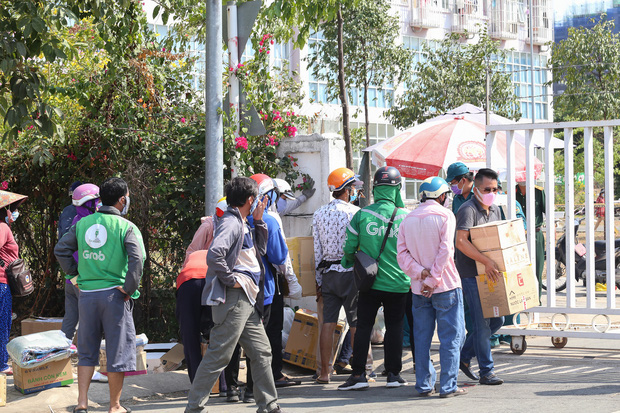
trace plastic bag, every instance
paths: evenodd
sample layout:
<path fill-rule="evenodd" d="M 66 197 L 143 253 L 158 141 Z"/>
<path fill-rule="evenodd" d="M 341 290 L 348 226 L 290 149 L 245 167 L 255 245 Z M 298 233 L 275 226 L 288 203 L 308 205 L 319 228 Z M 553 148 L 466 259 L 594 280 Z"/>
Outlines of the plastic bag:
<path fill-rule="evenodd" d="M 286 346 L 295 315 L 295 311 L 289 307 L 284 307 L 283 323 L 282 336 L 282 349 L 285 350 Z"/>
<path fill-rule="evenodd" d="M 10 341 L 7 346 L 7 350 L 14 363 L 23 368 L 31 368 L 54 361 L 64 359 L 69 357 L 77 352 L 76 348 L 61 330 L 51 330 L 18 337 Z"/>

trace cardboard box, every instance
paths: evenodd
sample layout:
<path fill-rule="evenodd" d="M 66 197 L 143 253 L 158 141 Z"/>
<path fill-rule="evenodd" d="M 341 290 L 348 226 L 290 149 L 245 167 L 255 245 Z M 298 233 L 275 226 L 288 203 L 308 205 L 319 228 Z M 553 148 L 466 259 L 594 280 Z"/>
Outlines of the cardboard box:
<path fill-rule="evenodd" d="M 21 335 L 26 335 L 41 332 L 53 330 L 60 330 L 62 325 L 62 318 L 55 318 L 37 317 L 22 320 L 21 325 Z"/>
<path fill-rule="evenodd" d="M 7 399 L 7 383 L 6 374 L 4 373 L 0 373 L 0 407 L 6 405 Z"/>
<path fill-rule="evenodd" d="M 503 272 L 517 270 L 531 264 L 528 247 L 526 243 L 522 243 L 504 249 L 487 251 L 482 252 L 482 254 L 488 257 L 497 264 L 499 270 Z M 485 274 L 485 266 L 476 260 L 476 265 L 478 274 Z"/>
<path fill-rule="evenodd" d="M 313 237 L 294 237 L 286 239 L 288 247 L 293 269 L 302 288 L 302 296 L 316 296 L 316 279 L 314 253 Z"/>
<path fill-rule="evenodd" d="M 316 370 L 317 366 L 317 349 L 319 342 L 318 318 L 316 313 L 305 309 L 301 309 L 296 312 L 287 343 L 283 356 L 283 360 L 289 363 L 312 370 Z M 332 365 L 337 354 L 337 350 L 344 328 L 344 323 L 339 322 L 336 327 L 333 338 L 334 360 L 332 360 Z"/>
<path fill-rule="evenodd" d="M 181 365 L 183 363 L 184 357 L 183 345 L 176 343 L 173 348 L 160 357 L 158 365 L 153 367 L 153 373 L 161 373 L 178 369 Z"/>
<path fill-rule="evenodd" d="M 470 228 L 470 235 L 473 245 L 480 251 L 488 251 L 492 250 L 505 249 L 512 246 L 526 242 L 525 230 L 521 219 L 517 219 L 506 221 L 496 221 Z"/>
<path fill-rule="evenodd" d="M 218 377 L 213 387 L 212 386 L 211 394 L 219 394 L 220 392 L 220 385 L 219 387 L 220 381 L 220 376 L 218 376 Z M 204 358 L 204 355 L 208 347 L 208 343 L 202 342 L 201 343 L 201 354 Z"/>
<path fill-rule="evenodd" d="M 125 376 L 143 375 L 147 374 L 147 356 L 146 352 L 141 350 L 137 349 L 136 354 L 136 371 L 125 372 Z M 102 374 L 107 375 L 107 358 L 105 350 L 100 350 L 99 365 L 99 372 Z"/>
<path fill-rule="evenodd" d="M 21 368 L 18 364 L 13 364 L 14 378 L 14 387 L 20 392 L 24 394 L 28 394 L 55 387 L 66 386 L 73 383 L 73 372 L 70 358 L 55 361 L 32 368 L 28 369 Z"/>
<path fill-rule="evenodd" d="M 531 264 L 520 269 L 506 272 L 502 272 L 502 276 L 497 283 L 493 282 L 484 274 L 476 277 L 484 317 L 487 318 L 504 316 L 512 314 L 538 306 L 539 306 L 538 282 Z"/>

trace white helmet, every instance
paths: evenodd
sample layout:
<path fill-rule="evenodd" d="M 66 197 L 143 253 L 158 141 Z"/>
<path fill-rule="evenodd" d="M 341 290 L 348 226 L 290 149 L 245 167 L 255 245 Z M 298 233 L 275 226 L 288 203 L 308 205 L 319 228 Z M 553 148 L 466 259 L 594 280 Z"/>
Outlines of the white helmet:
<path fill-rule="evenodd" d="M 274 180 L 279 191 L 281 195 L 284 195 L 284 197 L 290 200 L 294 200 L 295 198 L 292 188 L 285 180 L 279 178 L 275 178 L 272 180 Z"/>

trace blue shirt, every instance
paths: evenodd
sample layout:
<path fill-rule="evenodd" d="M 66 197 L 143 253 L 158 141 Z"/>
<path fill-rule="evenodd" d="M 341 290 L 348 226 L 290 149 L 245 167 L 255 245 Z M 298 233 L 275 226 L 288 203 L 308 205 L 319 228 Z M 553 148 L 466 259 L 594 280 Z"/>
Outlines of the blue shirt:
<path fill-rule="evenodd" d="M 288 254 L 288 248 L 279 224 L 277 220 L 266 211 L 263 213 L 263 220 L 267 226 L 268 232 L 268 237 L 266 253 L 262 258 L 265 269 L 264 296 L 265 296 L 264 304 L 267 305 L 272 303 L 276 291 L 275 282 L 275 275 L 273 265 L 283 265 L 286 261 Z M 252 215 L 247 218 L 252 228 L 254 224 Z"/>

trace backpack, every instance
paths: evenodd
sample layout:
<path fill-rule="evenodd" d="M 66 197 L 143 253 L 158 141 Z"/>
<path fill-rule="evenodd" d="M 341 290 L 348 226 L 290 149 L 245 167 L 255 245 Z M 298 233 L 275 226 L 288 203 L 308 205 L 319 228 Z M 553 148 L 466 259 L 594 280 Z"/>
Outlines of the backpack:
<path fill-rule="evenodd" d="M 34 290 L 34 288 L 30 271 L 26 266 L 23 259 L 17 259 L 4 268 L 11 292 L 14 297 L 23 297 L 31 294 Z"/>

